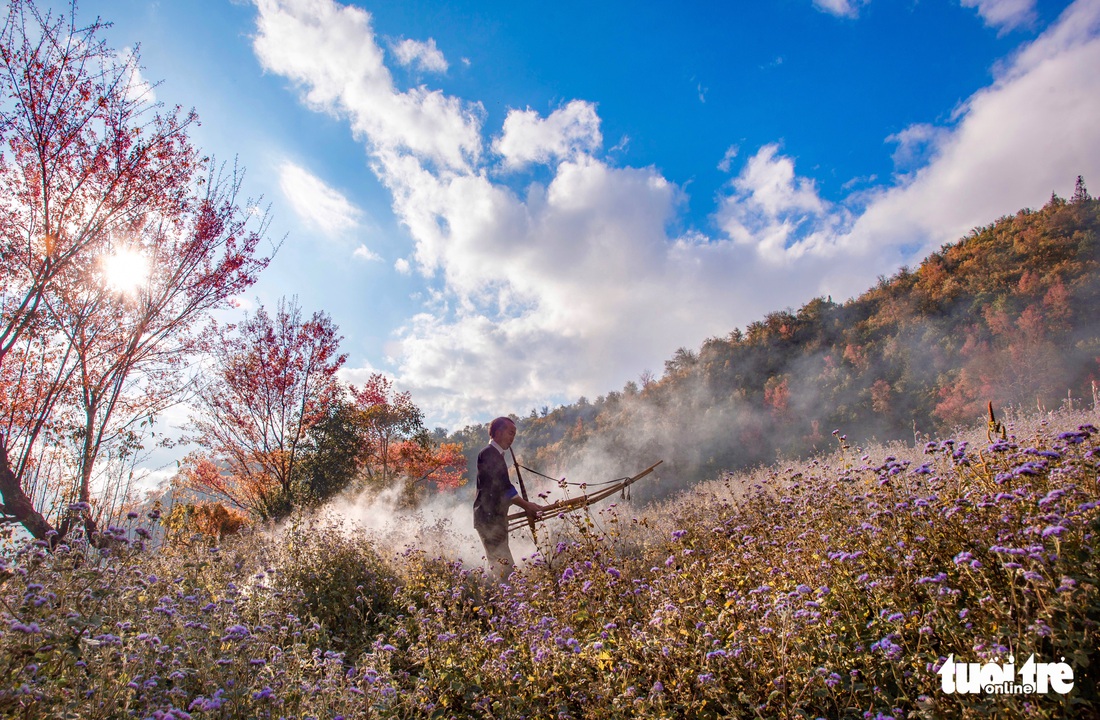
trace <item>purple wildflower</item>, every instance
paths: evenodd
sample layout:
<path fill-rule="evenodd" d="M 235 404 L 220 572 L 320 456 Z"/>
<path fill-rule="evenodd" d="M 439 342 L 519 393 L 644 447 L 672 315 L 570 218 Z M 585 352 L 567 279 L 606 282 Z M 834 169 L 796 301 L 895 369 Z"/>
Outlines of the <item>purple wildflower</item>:
<path fill-rule="evenodd" d="M 247 626 L 239 624 L 235 624 L 226 629 L 226 634 L 221 639 L 222 643 L 228 640 L 239 640 L 247 637 L 251 634 Z"/>

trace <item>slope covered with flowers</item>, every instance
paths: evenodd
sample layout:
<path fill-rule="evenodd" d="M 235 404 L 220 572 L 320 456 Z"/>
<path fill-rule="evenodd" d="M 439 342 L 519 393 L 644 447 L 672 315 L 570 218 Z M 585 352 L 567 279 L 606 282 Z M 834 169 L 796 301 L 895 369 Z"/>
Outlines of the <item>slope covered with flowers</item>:
<path fill-rule="evenodd" d="M 139 525 L 115 529 L 107 553 L 73 542 L 48 553 L 41 543 L 20 548 L 0 569 L 0 716 L 29 718 L 444 717 L 1086 717 L 1100 713 L 1097 685 L 1100 608 L 1096 551 L 1100 519 L 1100 435 L 1096 413 L 1075 411 L 1009 423 L 1007 439 L 987 440 L 985 429 L 917 447 L 846 447 L 826 458 L 718 478 L 660 506 L 636 510 L 624 506 L 547 523 L 542 556 L 514 574 L 511 585 L 491 588 L 480 571 L 409 547 L 396 555 L 383 543 L 321 523 L 297 523 L 273 535 L 254 534 L 211 549 L 199 543 L 147 551 Z M 1070 694 L 953 695 L 942 692 L 936 670 L 946 657 L 979 663 L 1033 654 L 1041 661 L 1070 663 L 1076 684 Z"/>

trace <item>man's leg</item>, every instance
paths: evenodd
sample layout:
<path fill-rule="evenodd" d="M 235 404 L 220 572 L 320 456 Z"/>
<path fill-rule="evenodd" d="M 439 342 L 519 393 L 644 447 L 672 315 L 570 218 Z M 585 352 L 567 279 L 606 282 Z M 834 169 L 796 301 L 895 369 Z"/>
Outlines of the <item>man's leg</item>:
<path fill-rule="evenodd" d="M 506 581 L 514 568 L 514 561 L 509 546 L 507 526 L 482 526 L 476 528 L 485 548 L 486 558 L 489 564 L 490 574 L 499 581 Z"/>

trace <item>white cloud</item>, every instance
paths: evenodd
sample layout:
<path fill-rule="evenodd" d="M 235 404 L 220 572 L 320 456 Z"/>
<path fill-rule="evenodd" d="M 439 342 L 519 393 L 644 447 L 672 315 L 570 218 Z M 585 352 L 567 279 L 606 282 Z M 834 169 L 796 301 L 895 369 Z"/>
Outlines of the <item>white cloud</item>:
<path fill-rule="evenodd" d="M 133 485 L 132 489 L 139 497 L 145 493 L 164 489 L 178 472 L 178 468 L 174 464 L 170 467 L 152 469 L 145 467 L 138 467 L 133 470 Z"/>
<path fill-rule="evenodd" d="M 1034 8 L 1036 0 L 960 0 L 963 7 L 976 8 L 986 25 L 1006 31 L 1031 23 L 1035 18 Z"/>
<path fill-rule="evenodd" d="M 135 55 L 134 48 L 126 47 L 116 53 L 116 61 L 120 67 L 125 67 L 127 72 L 124 80 L 126 84 L 126 95 L 129 99 L 151 104 L 156 103 L 156 95 L 154 86 L 145 79 L 141 72 L 139 60 Z"/>
<path fill-rule="evenodd" d="M 796 176 L 792 159 L 778 154 L 778 146 L 773 144 L 761 148 L 746 164 L 739 176 L 732 181 L 733 193 L 721 199 L 716 218 L 726 235 L 738 243 L 754 245 L 763 257 L 774 262 L 782 261 L 790 256 L 813 248 L 836 231 L 838 225 L 847 219 L 845 212 L 831 206 L 820 198 L 813 181 Z"/>
<path fill-rule="evenodd" d="M 403 275 L 407 275 L 411 274 L 411 266 L 409 262 L 406 258 L 398 258 L 394 263 L 394 267 L 397 272 Z"/>
<path fill-rule="evenodd" d="M 897 133 L 887 137 L 886 141 L 897 145 L 892 157 L 896 170 L 902 172 L 928 164 L 938 147 L 940 142 L 948 137 L 949 131 L 945 128 L 922 123 L 913 125 Z"/>
<path fill-rule="evenodd" d="M 813 0 L 813 5 L 820 11 L 840 17 L 849 17 L 853 18 L 858 16 L 859 8 L 870 0 Z"/>
<path fill-rule="evenodd" d="M 481 153 L 480 128 L 482 109 L 419 86 L 402 93 L 395 89 L 390 71 L 384 64 L 384 55 L 373 33 L 370 14 L 360 8 L 340 5 L 330 0 L 255 0 L 259 13 L 253 47 L 264 68 L 293 80 L 301 88 L 303 102 L 316 109 L 349 119 L 352 129 L 380 152 L 411 152 L 446 169 L 467 170 Z"/>
<path fill-rule="evenodd" d="M 726 151 L 722 159 L 716 167 L 723 172 L 730 172 L 732 161 L 736 158 L 740 151 L 739 145 L 731 145 Z"/>
<path fill-rule="evenodd" d="M 974 94 L 962 105 L 955 126 L 936 136 L 932 162 L 906 177 L 903 184 L 883 190 L 854 226 L 847 245 L 870 248 L 887 242 L 895 246 L 916 244 L 918 257 L 966 234 L 972 228 L 1020 208 L 1041 206 L 1055 189 L 1067 195 L 1077 175 L 1100 176 L 1100 128 L 1094 120 L 1100 116 L 1100 75 L 1092 70 L 1100 64 L 1100 1 L 1088 0 L 1071 5 L 1056 25 L 1025 48 L 990 86 Z"/>
<path fill-rule="evenodd" d="M 715 218 L 723 236 L 669 235 L 685 196 L 654 168 L 616 167 L 593 156 L 602 144 L 594 105 L 576 101 L 543 118 L 533 111 L 512 111 L 493 146 L 508 168 L 547 162 L 551 179 L 518 191 L 496 182 L 481 156 L 480 122 L 468 105 L 423 87 L 412 97 L 393 88 L 365 13 L 323 0 L 259 0 L 261 33 L 256 49 L 270 69 L 296 79 L 307 103 L 346 117 L 367 143 L 375 172 L 393 195 L 393 210 L 413 241 L 411 260 L 394 263 L 397 271 L 416 269 L 428 279 L 426 312 L 409 319 L 390 344 L 398 380 L 437 421 L 449 425 L 609 391 L 647 367 L 660 367 L 679 345 L 696 346 L 707 336 L 725 333 L 779 307 L 796 306 L 816 295 L 831 294 L 839 300 L 862 290 L 877 277 L 1016 208 L 1042 204 L 1054 188 L 1068 193 L 1077 174 L 1100 178 L 1100 73 L 1100 0 L 1077 2 L 1051 29 L 1017 54 L 992 85 L 965 101 L 949 127 L 913 126 L 892 137 L 910 170 L 881 187 L 829 202 L 775 144 L 751 153 L 716 204 Z M 440 128 L 440 138 L 427 138 L 425 128 Z"/>
<path fill-rule="evenodd" d="M 395 56 L 400 64 L 407 67 L 415 66 L 419 70 L 429 72 L 445 73 L 449 66 L 443 54 L 437 47 L 434 38 L 424 42 L 406 39 L 393 46 Z"/>
<path fill-rule="evenodd" d="M 366 363 L 360 367 L 351 368 L 346 366 L 337 371 L 337 378 L 346 385 L 360 386 L 365 384 L 370 378 L 374 374 L 380 371 L 368 363 Z"/>
<path fill-rule="evenodd" d="M 547 163 L 552 160 L 573 158 L 580 154 L 593 152 L 601 146 L 600 120 L 593 104 L 581 101 L 572 101 L 568 105 L 553 112 L 545 119 L 529 108 L 524 111 L 510 110 L 503 125 L 503 134 L 493 143 L 493 149 L 504 158 L 506 166 L 516 168 L 531 163 Z"/>
<path fill-rule="evenodd" d="M 842 297 L 859 290 L 872 273 L 888 271 L 902 263 L 916 261 L 943 244 L 956 240 L 973 228 L 1019 208 L 1042 205 L 1054 189 L 1066 194 L 1077 174 L 1100 175 L 1100 128 L 1093 120 L 1100 115 L 1100 75 L 1091 71 L 1100 61 L 1100 0 L 1082 0 L 1067 9 L 1057 24 L 1019 52 L 1013 62 L 1002 69 L 994 84 L 972 95 L 958 110 L 952 128 L 913 126 L 891 140 L 919 144 L 927 164 L 871 194 L 864 211 L 856 218 L 847 219 L 835 207 L 822 214 L 810 198 L 800 203 L 782 181 L 792 177 L 773 154 L 757 158 L 779 182 L 771 214 L 754 206 L 757 197 L 744 191 L 756 187 L 744 180 L 722 204 L 718 217 L 723 222 L 746 215 L 751 219 L 783 218 L 785 209 L 806 227 L 800 239 L 780 223 L 762 222 L 747 233 L 735 224 L 725 226 L 735 239 L 751 244 L 761 258 L 791 263 L 807 254 L 845 259 L 834 268 L 861 263 L 865 269 L 848 278 L 827 269 L 824 286 Z M 798 188 L 798 181 L 791 179 L 789 187 Z M 746 199 L 748 208 L 735 208 Z"/>
<path fill-rule="evenodd" d="M 336 236 L 357 227 L 362 217 L 362 211 L 353 204 L 342 194 L 326 184 L 307 170 L 287 160 L 279 166 L 280 189 L 296 213 L 302 220 L 330 236 Z"/>
<path fill-rule="evenodd" d="M 374 261 L 380 261 L 383 259 L 378 254 L 372 251 L 364 244 L 360 244 L 353 252 L 353 257 L 369 262 Z"/>

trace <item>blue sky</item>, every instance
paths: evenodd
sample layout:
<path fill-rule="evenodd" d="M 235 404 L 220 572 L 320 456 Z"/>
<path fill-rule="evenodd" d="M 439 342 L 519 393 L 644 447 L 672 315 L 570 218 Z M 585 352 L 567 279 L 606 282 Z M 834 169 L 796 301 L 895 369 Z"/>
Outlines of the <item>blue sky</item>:
<path fill-rule="evenodd" d="M 843 300 L 977 226 L 1072 190 L 1076 175 L 1100 182 L 1100 1 L 1042 2 L 1035 0 L 784 0 L 726 3 L 335 2 L 331 0 L 86 0 L 78 13 L 113 21 L 108 40 L 119 50 L 140 43 L 144 78 L 156 81 L 158 101 L 196 108 L 203 122 L 192 137 L 206 152 L 246 166 L 245 192 L 271 203 L 273 237 L 286 239 L 271 267 L 243 301 L 247 307 L 295 294 L 305 311 L 328 311 L 345 335 L 349 382 L 362 381 L 372 370 L 388 373 L 425 409 L 429 425 L 449 427 L 606 393 L 648 369 L 658 374 L 672 353 L 822 294 Z"/>

